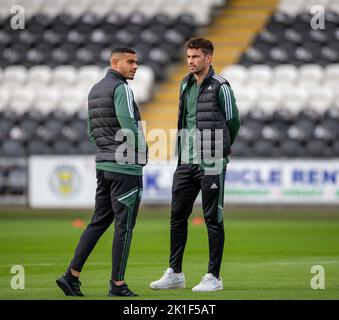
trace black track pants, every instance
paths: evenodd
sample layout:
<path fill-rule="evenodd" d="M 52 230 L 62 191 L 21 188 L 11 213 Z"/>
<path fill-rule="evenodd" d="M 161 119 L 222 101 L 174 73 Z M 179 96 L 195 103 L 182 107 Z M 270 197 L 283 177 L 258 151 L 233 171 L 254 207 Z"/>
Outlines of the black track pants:
<path fill-rule="evenodd" d="M 97 187 L 95 201 L 95 210 L 91 221 L 81 236 L 74 255 L 69 267 L 77 271 L 81 271 L 85 262 L 101 236 L 112 223 L 115 218 L 115 225 L 112 249 L 112 280 L 124 280 L 124 278 L 131 242 L 133 230 L 135 224 L 140 202 L 142 191 L 142 177 L 140 176 L 123 174 L 112 172 L 97 170 Z"/>
<path fill-rule="evenodd" d="M 208 272 L 213 274 L 214 276 L 219 277 L 224 245 L 223 205 L 224 183 L 226 168 L 219 174 L 211 175 L 207 175 L 201 170 L 199 165 L 187 164 L 180 164 L 177 168 L 174 174 L 172 192 L 171 215 L 170 248 L 170 266 L 177 272 L 181 272 L 183 256 L 187 238 L 188 219 L 192 211 L 193 205 L 200 190 L 202 194 L 202 202 L 204 217 L 208 232 L 209 250 L 209 257 Z"/>

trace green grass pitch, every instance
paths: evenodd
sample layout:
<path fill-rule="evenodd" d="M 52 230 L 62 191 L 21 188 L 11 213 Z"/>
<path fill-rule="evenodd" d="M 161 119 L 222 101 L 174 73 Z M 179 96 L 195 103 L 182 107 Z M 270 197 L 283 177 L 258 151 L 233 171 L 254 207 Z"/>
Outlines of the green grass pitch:
<path fill-rule="evenodd" d="M 149 283 L 162 275 L 168 264 L 169 240 L 169 208 L 154 209 L 145 207 L 140 210 L 132 241 L 126 275 L 126 280 L 131 289 L 141 296 L 132 299 L 172 299 L 176 300 L 223 299 L 339 299 L 339 213 L 326 214 L 326 209 L 319 209 L 315 215 L 315 209 L 305 210 L 301 214 L 290 209 L 277 212 L 273 209 L 261 209 L 266 213 L 262 216 L 250 211 L 245 214 L 238 214 L 236 209 L 226 209 L 224 219 L 226 238 L 221 274 L 224 284 L 224 291 L 209 293 L 192 293 L 191 288 L 198 283 L 207 270 L 208 253 L 206 228 L 204 224 L 195 225 L 190 218 L 188 241 L 184 258 L 183 270 L 186 276 L 187 289 L 179 290 L 153 291 L 149 287 Z M 74 227 L 71 221 L 80 216 L 87 224 L 90 219 L 90 213 L 64 211 L 60 212 L 11 211 L 1 210 L 0 219 L 0 299 L 73 299 L 65 296 L 55 284 L 55 279 L 62 274 L 72 257 L 73 251 L 83 229 Z M 87 262 L 81 276 L 82 290 L 87 296 L 81 299 L 115 299 L 106 297 L 111 266 L 111 250 L 113 226 L 102 237 Z M 13 275 L 10 271 L 13 265 L 22 265 L 25 270 L 25 289 L 12 289 L 10 285 Z M 313 265 L 322 265 L 325 271 L 325 289 L 311 289 L 311 280 L 315 275 L 310 272 Z M 193 217 L 201 214 L 201 209 L 195 209 Z"/>

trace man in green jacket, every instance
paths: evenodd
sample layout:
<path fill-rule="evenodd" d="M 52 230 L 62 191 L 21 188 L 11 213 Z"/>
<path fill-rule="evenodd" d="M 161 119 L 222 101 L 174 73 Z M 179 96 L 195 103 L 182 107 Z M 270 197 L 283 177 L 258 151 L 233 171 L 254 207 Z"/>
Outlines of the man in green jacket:
<path fill-rule="evenodd" d="M 209 260 L 207 273 L 203 277 L 200 283 L 191 290 L 200 292 L 222 290 L 223 285 L 220 273 L 224 242 L 223 209 L 225 173 L 231 148 L 240 127 L 239 115 L 234 95 L 229 83 L 214 72 L 211 63 L 214 47 L 209 40 L 201 38 L 192 38 L 186 44 L 189 75 L 184 78 L 180 86 L 180 94 L 178 124 L 178 164 L 173 179 L 171 213 L 170 253 L 169 266 L 162 278 L 149 284 L 152 289 L 168 289 L 185 288 L 185 277 L 182 271 L 182 263 L 187 237 L 187 221 L 192 211 L 193 205 L 197 196 L 201 190 L 204 217 L 208 232 L 209 250 Z"/>
<path fill-rule="evenodd" d="M 66 295 L 81 296 L 79 277 L 85 262 L 101 236 L 115 219 L 115 229 L 112 250 L 112 272 L 110 283 L 109 296 L 137 296 L 128 287 L 124 279 L 131 242 L 133 229 L 135 224 L 143 188 L 142 177 L 143 166 L 147 163 L 147 147 L 140 122 L 140 114 L 132 92 L 126 80 L 132 80 L 136 72 L 138 65 L 137 57 L 135 51 L 129 48 L 118 48 L 112 52 L 110 60 L 111 67 L 107 72 L 105 78 L 93 86 L 88 96 L 88 129 L 89 137 L 97 147 L 96 162 L 97 187 L 95 201 L 95 210 L 91 221 L 81 236 L 72 260 L 65 274 L 56 281 L 58 285 Z"/>

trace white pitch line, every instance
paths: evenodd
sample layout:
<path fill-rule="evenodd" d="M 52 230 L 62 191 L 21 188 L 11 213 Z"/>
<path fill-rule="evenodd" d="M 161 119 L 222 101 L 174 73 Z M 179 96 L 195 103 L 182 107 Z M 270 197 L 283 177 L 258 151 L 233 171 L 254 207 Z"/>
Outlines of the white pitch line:
<path fill-rule="evenodd" d="M 225 262 L 222 264 L 233 265 L 239 265 L 248 264 L 263 265 L 261 266 L 270 265 L 303 265 L 326 264 L 339 264 L 339 260 L 316 260 L 312 261 L 283 261 L 261 262 L 253 262 L 249 261 L 237 262 Z M 65 263 L 33 263 L 35 264 L 30 263 L 26 264 L 27 263 L 21 263 L 20 265 L 24 267 L 49 267 L 61 265 L 65 265 Z M 95 262 L 88 262 L 90 263 L 86 263 L 86 265 L 98 266 L 111 265 L 111 263 Z M 0 267 L 10 267 L 14 265 L 15 264 L 0 264 Z M 153 264 L 150 262 L 145 262 L 143 263 L 134 263 L 134 265 L 138 265 L 142 264 L 144 265 L 149 264 Z"/>

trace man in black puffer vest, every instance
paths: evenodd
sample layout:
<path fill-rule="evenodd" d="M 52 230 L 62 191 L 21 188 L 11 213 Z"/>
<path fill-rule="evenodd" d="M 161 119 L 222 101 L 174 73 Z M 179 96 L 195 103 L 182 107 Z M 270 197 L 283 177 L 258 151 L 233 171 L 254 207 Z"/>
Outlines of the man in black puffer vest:
<path fill-rule="evenodd" d="M 219 276 L 223 252 L 224 240 L 223 213 L 224 183 L 228 156 L 231 152 L 231 146 L 234 141 L 240 126 L 239 114 L 233 92 L 228 82 L 214 72 L 211 63 L 214 47 L 209 40 L 201 38 L 192 38 L 186 43 L 187 53 L 187 61 L 190 73 L 181 83 L 180 89 L 178 127 L 178 165 L 173 178 L 171 213 L 171 242 L 169 267 L 162 278 L 151 283 L 150 287 L 154 289 L 166 289 L 185 288 L 185 279 L 182 269 L 182 261 L 187 238 L 187 221 L 192 211 L 193 205 L 198 194 L 201 190 L 203 212 L 208 231 L 209 249 L 209 261 L 207 273 L 203 277 L 200 283 L 191 290 L 200 292 L 223 290 L 222 280 Z"/>
<path fill-rule="evenodd" d="M 138 211 L 143 188 L 142 177 L 142 170 L 147 161 L 147 147 L 140 122 L 140 114 L 131 90 L 126 80 L 134 78 L 138 63 L 135 51 L 129 48 L 118 48 L 113 51 L 110 59 L 111 67 L 107 72 L 105 78 L 93 86 L 88 96 L 88 130 L 89 136 L 97 148 L 96 162 L 97 186 L 94 214 L 90 223 L 82 234 L 73 258 L 66 273 L 56 282 L 66 295 L 81 296 L 79 276 L 85 262 L 101 236 L 115 219 L 115 228 L 112 252 L 112 274 L 110 282 L 109 296 L 137 296 L 127 286 L 124 279 L 131 242 L 132 234 Z"/>

